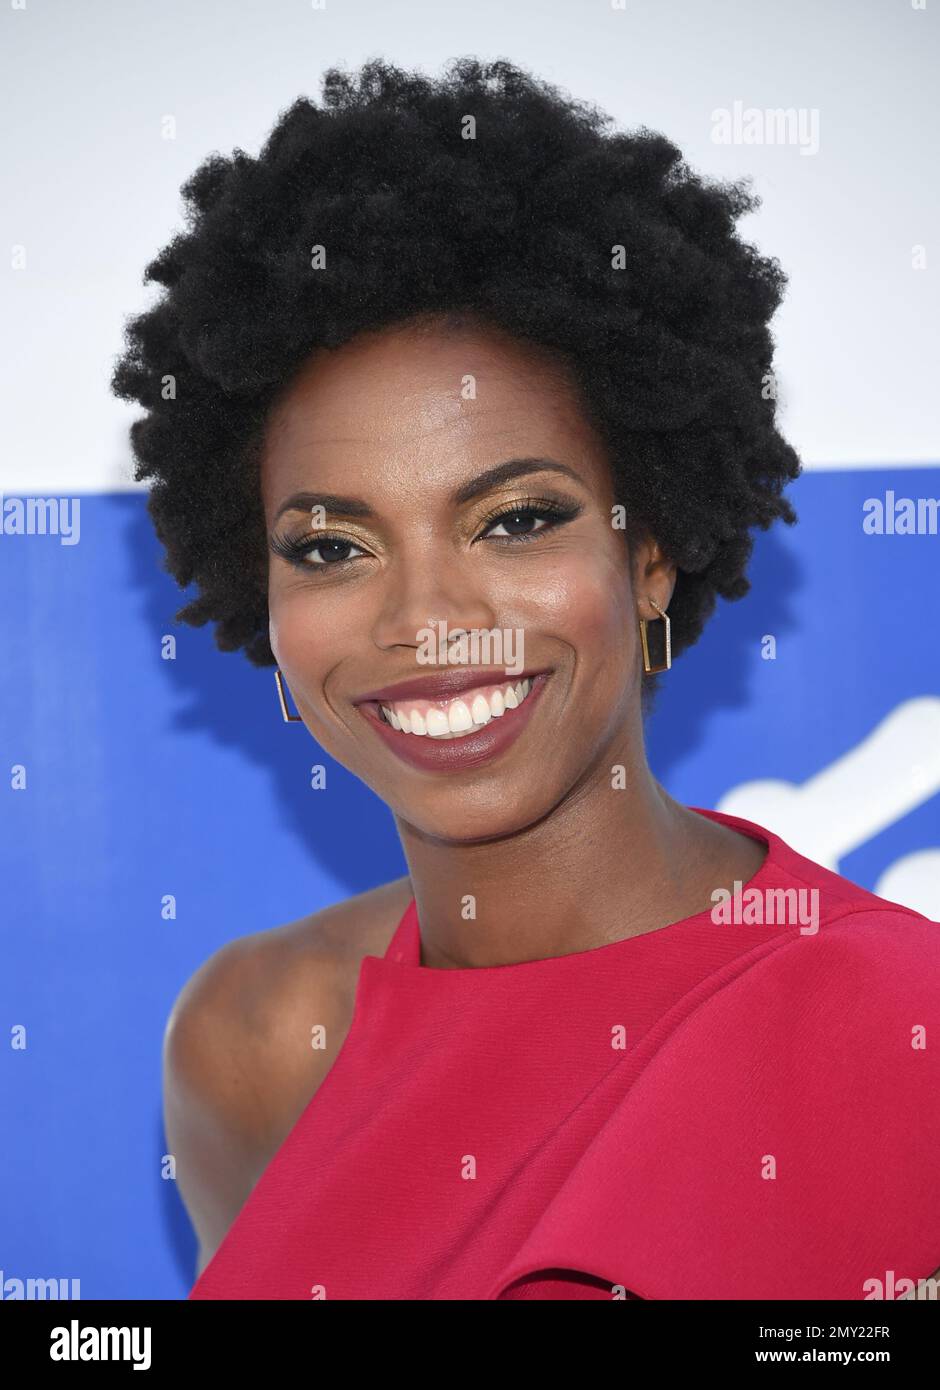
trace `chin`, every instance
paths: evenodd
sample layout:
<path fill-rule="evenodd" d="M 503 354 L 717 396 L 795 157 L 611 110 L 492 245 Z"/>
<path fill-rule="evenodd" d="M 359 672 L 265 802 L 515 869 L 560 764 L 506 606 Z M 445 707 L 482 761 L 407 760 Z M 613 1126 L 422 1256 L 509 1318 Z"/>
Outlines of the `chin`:
<path fill-rule="evenodd" d="M 431 839 L 457 845 L 478 843 L 504 838 L 525 830 L 549 814 L 560 798 L 548 794 L 534 795 L 531 786 L 520 795 L 508 784 L 501 788 L 498 780 L 493 779 L 488 786 L 475 794 L 468 789 L 442 789 L 431 799 L 424 799 L 420 805 L 392 805 L 393 813 L 419 833 Z"/>

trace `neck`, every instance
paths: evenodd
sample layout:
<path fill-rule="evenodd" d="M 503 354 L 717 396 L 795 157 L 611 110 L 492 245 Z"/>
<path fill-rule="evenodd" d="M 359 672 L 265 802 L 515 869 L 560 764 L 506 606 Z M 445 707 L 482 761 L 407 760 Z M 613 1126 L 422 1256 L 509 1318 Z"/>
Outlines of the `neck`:
<path fill-rule="evenodd" d="M 399 818 L 397 822 L 422 929 L 422 964 L 434 968 L 474 968 L 517 963 L 586 950 L 658 928 L 710 907 L 718 841 L 727 851 L 727 836 L 741 838 L 674 801 L 651 774 L 642 751 L 625 768 L 624 789 L 612 790 L 608 760 L 605 769 L 575 789 L 542 820 L 505 838 L 459 844 L 430 838 Z"/>

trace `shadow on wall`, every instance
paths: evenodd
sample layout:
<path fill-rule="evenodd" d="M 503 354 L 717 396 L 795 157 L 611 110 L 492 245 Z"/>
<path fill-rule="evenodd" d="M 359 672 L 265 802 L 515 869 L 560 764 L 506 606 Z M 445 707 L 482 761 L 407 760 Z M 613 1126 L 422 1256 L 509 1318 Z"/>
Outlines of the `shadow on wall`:
<path fill-rule="evenodd" d="M 152 661 L 159 670 L 154 679 L 167 688 L 172 731 L 182 734 L 198 733 L 258 764 L 274 780 L 274 795 L 286 830 L 295 835 L 328 877 L 335 878 L 351 895 L 401 875 L 404 870 L 399 841 L 389 809 L 360 781 L 329 756 L 299 724 L 285 724 L 278 703 L 273 668 L 255 668 L 243 653 L 220 652 L 215 645 L 213 625 L 197 628 L 174 621 L 174 615 L 196 591 L 183 591 L 163 568 L 163 550 L 154 533 L 144 494 L 123 494 L 110 499 L 121 510 L 129 584 L 138 601 L 141 621 L 154 636 Z M 329 815 L 311 815 L 310 768 L 322 763 L 330 791 Z M 186 649 L 186 660 L 162 660 L 159 637 L 171 632 Z M 369 856 L 362 855 L 363 842 L 369 844 Z"/>
<path fill-rule="evenodd" d="M 709 721 L 719 711 L 742 711 L 752 706 L 756 697 L 754 673 L 760 664 L 761 641 L 765 634 L 773 634 L 781 648 L 800 627 L 796 598 L 807 582 L 803 564 L 784 528 L 779 523 L 767 532 L 757 532 L 748 572 L 752 588 L 744 598 L 730 602 L 720 598 L 698 642 L 679 657 L 672 668 L 661 677 L 662 684 L 646 726 L 649 762 L 659 780 L 668 788 L 673 769 L 699 749 L 706 740 Z M 733 761 L 733 749 L 728 749 L 729 761 Z"/>

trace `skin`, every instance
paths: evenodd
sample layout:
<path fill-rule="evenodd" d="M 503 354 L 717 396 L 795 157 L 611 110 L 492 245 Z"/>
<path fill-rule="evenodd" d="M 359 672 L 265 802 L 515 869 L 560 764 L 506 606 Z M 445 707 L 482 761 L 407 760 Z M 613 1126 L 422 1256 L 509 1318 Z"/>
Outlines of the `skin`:
<path fill-rule="evenodd" d="M 369 506 L 370 518 L 329 511 L 325 528 L 355 548 L 327 546 L 298 567 L 272 552 L 268 567 L 270 642 L 297 710 L 318 743 L 390 805 L 409 869 L 403 879 L 293 923 L 229 943 L 197 972 L 174 1005 L 165 1040 L 165 1121 L 182 1193 L 200 1238 L 200 1271 L 337 1056 L 347 1033 L 363 954 L 381 955 L 413 894 L 421 922 L 423 966 L 442 969 L 502 965 L 583 951 L 659 928 L 712 906 L 712 890 L 754 877 L 765 855 L 764 845 L 682 807 L 653 777 L 645 757 L 640 696 L 643 671 L 637 619 L 669 607 L 676 570 L 651 536 L 630 549 L 611 523 L 614 490 L 605 448 L 588 423 L 570 383 L 552 360 L 490 328 L 423 318 L 314 355 L 285 389 L 269 417 L 260 477 L 268 536 L 310 536 L 310 506 L 281 512 L 296 493 L 352 496 Z M 411 767 L 392 754 L 352 702 L 363 693 L 431 670 L 417 662 L 421 631 L 434 617 L 453 627 L 522 630 L 525 666 L 553 671 L 525 729 L 509 749 L 480 768 L 445 774 Z M 529 497 L 578 505 L 578 516 L 521 542 L 487 519 L 494 510 Z M 541 471 L 501 482 L 458 506 L 451 494 L 500 463 L 533 456 L 561 464 L 575 475 Z M 324 1022 L 330 1044 L 321 1053 L 310 1048 L 310 1026 Z M 476 920 L 466 921 L 460 907 L 469 893 L 476 899 Z M 614 766 L 624 768 L 624 790 L 610 785 Z M 470 373 L 476 392 L 461 389 Z"/>

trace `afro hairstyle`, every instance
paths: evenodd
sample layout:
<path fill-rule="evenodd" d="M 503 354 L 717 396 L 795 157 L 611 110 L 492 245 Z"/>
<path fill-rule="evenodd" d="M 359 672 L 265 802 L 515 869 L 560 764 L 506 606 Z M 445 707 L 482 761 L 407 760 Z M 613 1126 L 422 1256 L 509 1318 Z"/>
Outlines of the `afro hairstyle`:
<path fill-rule="evenodd" d="M 236 147 L 230 157 L 211 153 L 182 186 L 186 225 L 145 269 L 144 280 L 166 287 L 154 306 L 127 321 L 110 385 L 116 395 L 147 410 L 130 428 L 136 480 L 152 480 L 147 505 L 171 575 L 197 593 L 175 616 L 192 625 L 214 622 L 216 644 L 261 666 L 275 664 L 268 633 L 266 535 L 260 488 L 261 449 L 270 406 L 315 350 L 340 346 L 358 334 L 429 315 L 491 324 L 561 363 L 607 449 L 627 540 L 652 535 L 678 570 L 669 610 L 673 655 L 697 641 L 719 595 L 731 601 L 747 594 L 753 528 L 797 518 L 782 489 L 801 472 L 798 456 L 777 430 L 770 323 L 787 281 L 778 263 L 739 238 L 734 221 L 761 206 L 748 181 L 718 182 L 693 173 L 668 138 L 643 126 L 628 134 L 610 130 L 611 118 L 508 62 L 455 58 L 437 80 L 372 59 L 354 75 L 332 67 L 323 74 L 321 104 L 301 96 L 282 112 L 256 158 Z M 645 710 L 659 678 L 642 683 Z"/>

